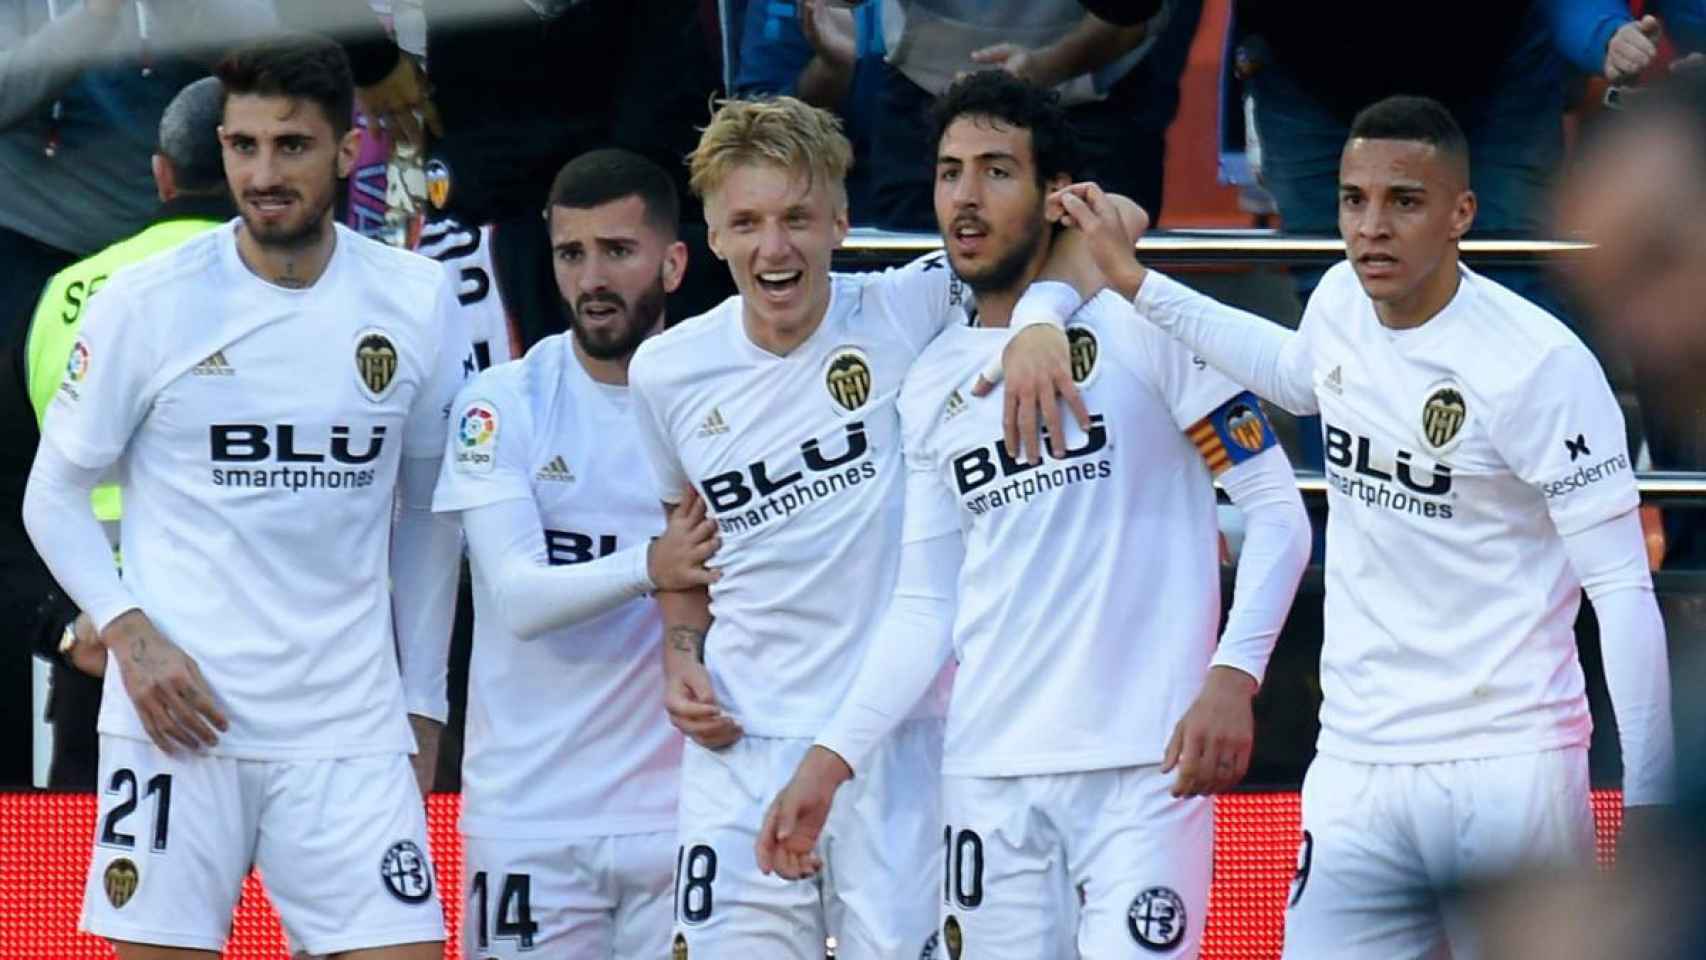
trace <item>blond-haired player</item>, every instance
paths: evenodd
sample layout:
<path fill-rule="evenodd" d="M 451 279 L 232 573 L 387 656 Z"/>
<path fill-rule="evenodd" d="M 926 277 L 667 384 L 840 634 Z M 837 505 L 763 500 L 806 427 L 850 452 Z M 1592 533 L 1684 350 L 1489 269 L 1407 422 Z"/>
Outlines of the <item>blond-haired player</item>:
<path fill-rule="evenodd" d="M 939 253 L 882 274 L 831 274 L 830 257 L 849 229 L 844 181 L 852 153 L 833 116 L 791 98 L 724 103 L 713 117 L 692 157 L 692 188 L 704 199 L 711 250 L 728 265 L 740 295 L 642 345 L 631 365 L 631 389 L 658 491 L 698 490 L 724 542 L 712 563 L 722 574 L 707 592 L 663 594 L 668 710 L 689 741 L 683 758 L 673 948 L 677 955 L 821 958 L 826 934 L 835 937 L 843 960 L 918 956 L 932 936 L 938 884 L 940 696 L 928 694 L 870 764 L 826 826 L 822 879 L 796 884 L 760 874 L 753 848 L 764 810 L 842 698 L 895 580 L 901 519 L 902 470 L 896 397 L 902 378 L 922 349 L 956 316 L 967 292 Z M 1061 438 L 1057 391 L 1085 418 L 1071 381 L 1065 336 L 1046 322 L 1019 334 L 1005 352 L 1008 431 L 1025 433 L 1030 457 L 1040 457 L 1036 434 L 1039 414 Z M 1086 255 L 1083 271 L 1054 270 L 1074 284 L 1038 283 L 1018 310 L 1020 318 L 1041 316 L 1099 283 Z"/>

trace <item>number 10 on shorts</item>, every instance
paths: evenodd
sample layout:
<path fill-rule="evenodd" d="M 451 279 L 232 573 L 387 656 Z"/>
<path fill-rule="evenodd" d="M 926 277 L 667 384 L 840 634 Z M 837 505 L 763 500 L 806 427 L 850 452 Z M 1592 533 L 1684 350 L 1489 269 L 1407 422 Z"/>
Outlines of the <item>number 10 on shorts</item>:
<path fill-rule="evenodd" d="M 963 829 L 956 832 L 950 825 L 943 830 L 945 864 L 944 875 L 944 904 L 957 905 L 963 910 L 972 910 L 980 906 L 983 898 L 984 848 L 982 839 L 975 831 Z"/>

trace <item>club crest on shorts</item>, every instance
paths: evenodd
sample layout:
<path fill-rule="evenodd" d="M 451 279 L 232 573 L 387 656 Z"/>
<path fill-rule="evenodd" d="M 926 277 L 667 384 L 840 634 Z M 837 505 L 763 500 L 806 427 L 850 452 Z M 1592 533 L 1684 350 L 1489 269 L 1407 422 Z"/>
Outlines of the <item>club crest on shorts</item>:
<path fill-rule="evenodd" d="M 432 895 L 433 885 L 430 863 L 417 844 L 410 840 L 402 840 L 391 845 L 383 856 L 380 866 L 380 875 L 388 891 L 400 901 L 410 904 L 418 904 L 427 901 Z"/>
<path fill-rule="evenodd" d="M 683 934 L 677 932 L 673 939 L 671 949 L 671 960 L 688 960 L 689 956 L 688 944 Z"/>
<path fill-rule="evenodd" d="M 133 897 L 138 887 L 140 877 L 138 869 L 132 860 L 120 856 L 107 865 L 103 874 L 103 887 L 110 904 L 116 909 L 123 908 Z"/>
<path fill-rule="evenodd" d="M 1169 950 L 1178 944 L 1185 935 L 1187 924 L 1186 907 L 1181 897 L 1169 887 L 1156 886 L 1141 890 L 1128 909 L 1128 930 L 1135 941 L 1144 948 L 1158 952 Z"/>
<path fill-rule="evenodd" d="M 950 915 L 944 921 L 942 931 L 942 943 L 949 960 L 961 960 L 963 949 L 962 931 L 956 917 Z"/>
<path fill-rule="evenodd" d="M 435 209 L 443 210 L 449 201 L 451 190 L 451 176 L 449 168 L 442 160 L 434 159 L 425 163 L 424 172 L 427 198 Z"/>
<path fill-rule="evenodd" d="M 873 383 L 871 366 L 864 352 L 856 347 L 847 346 L 837 349 L 831 356 L 825 370 L 825 384 L 830 396 L 841 409 L 847 412 L 857 411 L 870 399 Z"/>
<path fill-rule="evenodd" d="M 1469 416 L 1469 411 L 1461 388 L 1453 382 L 1447 382 L 1430 389 L 1424 402 L 1421 420 L 1421 438 L 1428 452 L 1435 456 L 1441 455 L 1455 445 Z"/>
<path fill-rule="evenodd" d="M 1070 370 L 1073 381 L 1081 385 L 1087 383 L 1098 369 L 1099 349 L 1099 342 L 1094 332 L 1085 325 L 1073 325 L 1065 329 L 1069 345 Z"/>
<path fill-rule="evenodd" d="M 384 331 L 370 328 L 357 334 L 354 360 L 360 386 L 369 399 L 377 402 L 383 400 L 395 382 L 399 364 L 399 354 L 392 340 Z"/>
<path fill-rule="evenodd" d="M 1226 420 L 1227 431 L 1234 443 L 1253 454 L 1262 450 L 1265 433 L 1263 421 L 1256 411 L 1245 403 L 1236 403 L 1227 411 Z"/>

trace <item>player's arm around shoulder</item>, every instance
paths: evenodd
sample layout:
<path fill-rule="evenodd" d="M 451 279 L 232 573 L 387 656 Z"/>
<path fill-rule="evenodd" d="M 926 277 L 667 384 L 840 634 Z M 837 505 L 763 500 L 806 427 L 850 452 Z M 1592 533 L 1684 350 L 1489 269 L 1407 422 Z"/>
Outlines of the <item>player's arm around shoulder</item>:
<path fill-rule="evenodd" d="M 1068 319 L 1110 281 L 1097 252 L 1083 230 L 1055 231 L 1047 258 L 1036 281 L 1028 287 L 1014 308 L 1011 325 L 1015 332 L 1000 355 L 998 365 L 992 361 L 972 391 L 976 397 L 989 394 L 997 382 L 1004 381 L 1004 440 L 1032 464 L 1041 462 L 1040 424 L 1047 427 L 1051 452 L 1058 457 L 1064 455 L 1065 435 L 1062 405 L 1074 416 L 1081 430 L 1090 430 L 1089 413 L 1072 375 L 1069 343 L 1063 329 Z M 1123 195 L 1101 194 L 1107 210 L 1107 243 L 1116 248 L 1122 241 L 1128 253 L 1149 223 L 1145 212 Z M 1045 214 L 1051 222 L 1064 222 L 1064 208 L 1052 197 Z"/>

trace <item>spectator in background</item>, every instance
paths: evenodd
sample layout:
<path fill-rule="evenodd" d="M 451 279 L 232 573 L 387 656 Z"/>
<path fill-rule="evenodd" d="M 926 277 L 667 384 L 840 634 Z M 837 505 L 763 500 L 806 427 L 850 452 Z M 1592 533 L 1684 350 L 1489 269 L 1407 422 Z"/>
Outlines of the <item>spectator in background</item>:
<path fill-rule="evenodd" d="M 266 29 L 275 21 L 267 0 L 153 0 L 144 7 L 133 0 L 62 0 L 0 0 L 0 263 L 0 393 L 1 402 L 23 405 L 27 382 L 20 361 L 31 316 L 49 276 L 145 226 L 157 210 L 156 184 L 148 172 L 161 118 L 169 100 L 190 81 L 202 76 L 226 45 Z M 24 536 L 19 515 L 23 487 L 39 437 L 34 416 L 0 417 L 0 621 L 15 640 L 32 628 L 48 629 L 55 644 L 62 624 L 42 627 L 42 571 Z M 0 663 L 0 726 L 25 730 L 31 702 L 28 658 L 12 657 Z M 29 782 L 28 751 L 19 750 L 0 766 L 0 784 Z"/>
<path fill-rule="evenodd" d="M 855 224 L 866 224 L 874 219 L 870 154 L 875 132 L 883 72 L 883 45 L 880 3 L 864 2 L 850 8 L 833 0 L 795 0 L 789 3 L 752 0 L 746 4 L 738 68 L 731 93 L 738 97 L 789 95 L 839 114 L 854 151 L 854 165 L 847 179 L 850 217 Z"/>
<path fill-rule="evenodd" d="M 1548 28 L 1546 5 L 1565 0 L 1438 0 L 1410 9 L 1397 30 L 1370 16 L 1364 0 L 1317 0 L 1305 13 L 1295 4 L 1234 0 L 1244 49 L 1263 51 L 1248 67 L 1247 88 L 1253 95 L 1265 185 L 1276 200 L 1285 230 L 1293 234 L 1333 236 L 1337 234 L 1339 162 L 1351 119 L 1361 108 L 1394 94 L 1427 96 L 1445 104 L 1470 141 L 1472 188 L 1479 203 L 1473 235 L 1532 236 L 1541 231 L 1545 188 L 1562 160 L 1564 94 L 1561 65 Z M 1487 270 L 1485 274 L 1559 314 L 1537 271 Z M 1306 300 L 1321 272 L 1296 271 L 1300 296 Z"/>
<path fill-rule="evenodd" d="M 1591 132 L 1563 180 L 1556 213 L 1562 233 L 1594 242 L 1595 249 L 1569 262 L 1566 275 L 1599 333 L 1629 353 L 1637 370 L 1645 419 L 1674 434 L 1697 459 L 1706 453 L 1706 391 L 1699 373 L 1706 364 L 1706 155 L 1706 74 L 1679 70 Z M 1525 960 L 1572 960 L 1613 956 L 1630 960 L 1692 960 L 1706 955 L 1706 919 L 1697 906 L 1706 878 L 1706 684 L 1706 597 L 1680 590 L 1660 593 L 1672 650 L 1679 804 L 1673 816 L 1645 836 L 1623 836 L 1616 872 L 1538 878 L 1495 899 L 1488 911 L 1496 956 Z"/>
<path fill-rule="evenodd" d="M 1699 174 L 1706 159 L 1706 117 L 1689 113 L 1692 108 L 1706 111 L 1706 79 L 1692 75 L 1667 85 L 1665 90 L 1635 99 L 1631 117 L 1610 114 L 1588 139 L 1561 192 L 1560 230 L 1599 244 L 1591 254 L 1571 261 L 1566 275 L 1598 333 L 1630 358 L 1648 446 L 1656 469 L 1706 469 L 1706 393 L 1700 389 L 1700 372 L 1706 359 L 1706 245 L 1700 220 L 1706 205 Z M 1666 566 L 1706 567 L 1706 536 L 1697 510 L 1678 508 L 1665 510 Z M 1665 598 L 1670 621 L 1706 641 L 1706 598 L 1679 595 Z"/>
<path fill-rule="evenodd" d="M 1588 75 L 1599 75 L 1616 85 L 1634 81 L 1659 59 L 1661 40 L 1667 35 L 1682 53 L 1694 53 L 1706 46 L 1706 5 L 1698 0 L 1635 0 L 1647 12 L 1637 19 L 1628 0 L 1546 0 L 1556 47 L 1569 63 Z"/>
<path fill-rule="evenodd" d="M 1146 3 L 1096 3 L 1092 12 L 1075 0 L 1000 0 L 883 0 L 882 22 L 887 53 L 872 159 L 878 222 L 884 228 L 934 230 L 927 126 L 921 119 L 928 104 L 964 72 L 999 66 L 1037 85 L 1056 89 L 1084 143 L 1088 176 L 1112 191 L 1132 197 L 1158 220 L 1162 207 L 1165 132 L 1178 108 L 1180 74 L 1201 14 L 1201 0 L 1152 0 Z"/>
<path fill-rule="evenodd" d="M 704 122 L 709 95 L 719 86 L 696 0 L 425 0 L 426 74 L 397 49 L 365 4 L 343 0 L 291 0 L 283 14 L 297 27 L 335 35 L 345 42 L 365 108 L 382 117 L 402 139 L 428 142 L 427 179 L 434 208 L 428 218 L 454 220 L 434 233 L 478 236 L 490 269 L 473 260 L 457 269 L 485 269 L 503 310 L 515 325 L 521 350 L 561 329 L 564 321 L 548 255 L 549 240 L 537 206 L 560 166 L 583 151 L 614 144 L 653 159 L 673 174 L 684 197 L 687 193 L 683 158 L 696 142 L 695 126 Z M 702 215 L 694 204 L 683 212 L 684 240 L 694 252 L 682 289 L 671 297 L 669 314 L 682 317 L 703 311 L 733 290 L 704 247 Z"/>
<path fill-rule="evenodd" d="M 26 420 L 39 425 L 64 374 L 86 302 L 115 270 L 172 247 L 237 215 L 225 183 L 218 132 L 223 94 L 217 78 L 205 77 L 182 89 L 162 114 L 152 172 L 159 202 L 152 223 L 136 234 L 62 270 L 51 279 L 38 304 L 27 333 L 7 361 L 22 371 L 23 391 L 0 392 L 0 420 Z M 90 622 L 58 588 L 14 519 L 3 535 L 7 540 L 5 577 L 19 593 L 38 597 L 33 613 L 16 622 L 37 655 L 52 662 L 52 688 L 47 714 L 54 726 L 54 754 L 47 785 L 60 789 L 93 790 L 96 786 L 96 720 L 107 656 Z M 120 507 L 117 486 L 98 488 L 93 506 L 115 543 Z M 5 489 L 21 491 L 28 472 L 0 477 Z M 6 516 L 20 517 L 21 498 L 6 502 Z M 36 451 L 33 442 L 27 451 L 19 451 L 26 466 Z"/>

